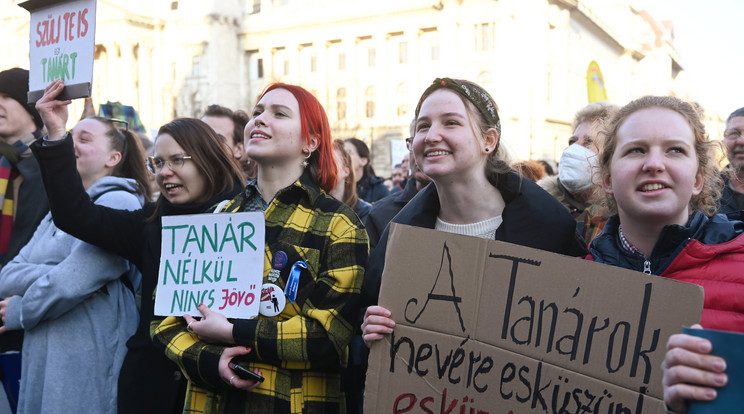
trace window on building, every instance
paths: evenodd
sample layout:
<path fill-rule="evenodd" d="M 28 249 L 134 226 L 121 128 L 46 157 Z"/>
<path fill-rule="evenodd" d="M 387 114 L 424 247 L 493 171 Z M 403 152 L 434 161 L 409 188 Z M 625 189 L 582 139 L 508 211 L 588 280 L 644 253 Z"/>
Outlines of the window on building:
<path fill-rule="evenodd" d="M 376 49 L 374 48 L 369 48 L 368 51 L 368 67 L 375 67 L 376 65 Z"/>
<path fill-rule="evenodd" d="M 477 75 L 476 82 L 476 83 L 484 88 L 484 89 L 489 90 L 490 88 L 493 84 L 492 74 L 491 73 L 487 71 L 483 71 Z"/>
<path fill-rule="evenodd" d="M 481 23 L 475 25 L 476 31 L 476 51 L 486 52 L 494 50 L 495 34 L 495 23 Z"/>
<path fill-rule="evenodd" d="M 346 56 L 344 52 L 338 54 L 338 70 L 345 70 L 346 68 Z"/>
<path fill-rule="evenodd" d="M 401 83 L 397 86 L 396 91 L 397 115 L 400 116 L 406 115 L 408 112 L 408 89 L 406 83 Z"/>
<path fill-rule="evenodd" d="M 253 0 L 253 4 L 252 11 L 253 14 L 258 13 L 260 13 L 261 9 L 261 0 Z"/>
<path fill-rule="evenodd" d="M 371 86 L 366 89 L 365 94 L 365 114 L 366 118 L 373 118 L 375 115 L 375 96 L 376 94 L 374 86 Z"/>
<path fill-rule="evenodd" d="M 200 71 L 201 55 L 197 55 L 192 57 L 192 77 L 199 77 L 200 75 Z"/>
<path fill-rule="evenodd" d="M 438 61 L 440 57 L 439 58 L 440 54 L 439 39 L 437 38 L 432 38 L 430 44 L 430 59 L 433 61 Z"/>
<path fill-rule="evenodd" d="M 171 10 L 177 10 L 178 8 L 178 1 L 172 1 L 170 7 Z"/>
<path fill-rule="evenodd" d="M 312 73 L 316 73 L 317 71 L 317 55 L 314 54 L 310 56 L 310 72 Z"/>
<path fill-rule="evenodd" d="M 285 59 L 283 62 L 283 74 L 284 76 L 288 76 L 290 71 L 290 63 L 288 59 Z"/>
<path fill-rule="evenodd" d="M 398 52 L 398 60 L 400 64 L 404 64 L 407 63 L 408 59 L 408 45 L 407 41 L 400 41 L 398 47 L 399 45 Z"/>
<path fill-rule="evenodd" d="M 264 59 L 261 58 L 257 59 L 257 76 L 259 79 L 264 77 L 264 73 L 263 60 Z"/>
<path fill-rule="evenodd" d="M 346 118 L 346 88 L 339 88 L 336 93 L 337 109 L 337 120 L 341 121 Z"/>

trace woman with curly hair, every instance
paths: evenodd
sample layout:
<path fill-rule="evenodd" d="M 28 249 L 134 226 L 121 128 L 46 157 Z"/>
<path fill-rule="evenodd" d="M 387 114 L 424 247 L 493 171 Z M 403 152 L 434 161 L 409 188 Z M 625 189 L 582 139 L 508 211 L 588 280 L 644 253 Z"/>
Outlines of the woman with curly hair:
<path fill-rule="evenodd" d="M 730 219 L 721 214 L 713 215 L 722 185 L 715 163 L 714 150 L 716 143 L 709 141 L 698 113 L 692 105 L 673 97 L 645 96 L 629 103 L 616 114 L 609 126 L 604 149 L 600 153 L 599 166 L 608 207 L 613 214 L 600 234 L 592 241 L 587 259 L 704 286 L 705 294 L 701 325 L 708 329 L 744 332 L 744 277 L 741 272 L 741 264 L 744 259 L 744 222 Z M 708 340 L 678 333 L 670 338 L 663 367 L 665 401 L 670 409 L 685 413 L 687 400 L 710 400 L 715 398 L 716 388 L 726 384 L 725 363 L 722 359 L 709 354 L 712 348 Z"/>

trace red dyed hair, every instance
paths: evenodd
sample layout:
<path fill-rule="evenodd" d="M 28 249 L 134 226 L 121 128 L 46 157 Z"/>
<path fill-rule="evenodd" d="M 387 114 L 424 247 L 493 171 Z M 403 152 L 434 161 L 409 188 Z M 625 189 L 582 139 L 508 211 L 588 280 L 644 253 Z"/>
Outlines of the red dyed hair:
<path fill-rule="evenodd" d="M 273 83 L 268 86 L 258 99 L 259 102 L 266 93 L 275 89 L 284 89 L 288 91 L 297 99 L 300 113 L 301 129 L 301 136 L 307 144 L 311 144 L 311 137 L 316 136 L 318 147 L 307 160 L 309 164 L 306 168 L 315 184 L 327 192 L 331 191 L 335 186 L 338 172 L 333 153 L 333 147 L 329 122 L 325 110 L 319 101 L 309 92 L 300 86 L 281 83 Z"/>

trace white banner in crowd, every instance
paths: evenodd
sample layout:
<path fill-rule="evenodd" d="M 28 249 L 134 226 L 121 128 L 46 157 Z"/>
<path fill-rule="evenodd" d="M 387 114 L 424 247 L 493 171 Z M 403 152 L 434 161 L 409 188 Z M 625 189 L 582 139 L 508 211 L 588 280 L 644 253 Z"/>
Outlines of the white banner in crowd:
<path fill-rule="evenodd" d="M 30 66 L 28 102 L 35 102 L 40 99 L 46 86 L 56 79 L 62 79 L 65 83 L 65 89 L 58 99 L 63 100 L 90 96 L 91 90 L 95 44 L 96 10 L 96 0 L 77 0 L 73 1 L 47 0 L 31 0 L 18 4 L 30 12 Z"/>
<path fill-rule="evenodd" d="M 263 212 L 248 212 L 244 213 L 162 216 L 162 247 L 154 313 L 161 316 L 201 315 L 196 307 L 202 303 L 227 317 L 249 319 L 258 315 L 264 265 L 265 225 Z"/>

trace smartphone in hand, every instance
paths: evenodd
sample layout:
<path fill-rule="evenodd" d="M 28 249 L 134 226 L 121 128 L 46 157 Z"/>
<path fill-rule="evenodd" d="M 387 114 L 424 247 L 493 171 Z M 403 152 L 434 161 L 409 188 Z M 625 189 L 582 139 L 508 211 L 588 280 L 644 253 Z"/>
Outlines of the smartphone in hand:
<path fill-rule="evenodd" d="M 264 377 L 253 372 L 248 369 L 234 363 L 235 362 L 229 361 L 228 366 L 239 378 L 244 379 L 250 380 L 258 382 L 264 382 Z"/>

